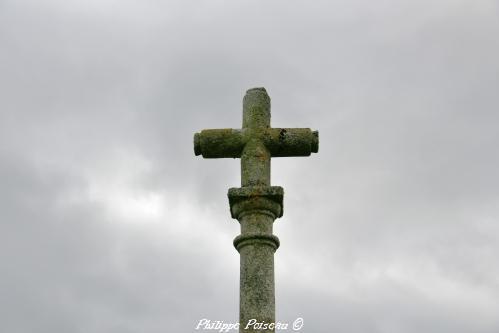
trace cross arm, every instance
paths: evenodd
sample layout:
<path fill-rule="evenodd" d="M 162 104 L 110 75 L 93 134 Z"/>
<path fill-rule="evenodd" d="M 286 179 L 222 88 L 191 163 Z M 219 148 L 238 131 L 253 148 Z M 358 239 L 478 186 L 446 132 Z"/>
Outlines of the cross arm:
<path fill-rule="evenodd" d="M 312 153 L 317 153 L 319 145 L 319 136 L 318 131 L 313 131 L 309 128 L 268 128 L 263 135 L 263 142 L 273 157 L 309 156 Z"/>
<path fill-rule="evenodd" d="M 194 137 L 194 151 L 196 156 L 201 155 L 205 158 L 238 158 L 240 157 L 245 144 L 241 130 L 231 129 L 207 129 L 195 134 Z"/>

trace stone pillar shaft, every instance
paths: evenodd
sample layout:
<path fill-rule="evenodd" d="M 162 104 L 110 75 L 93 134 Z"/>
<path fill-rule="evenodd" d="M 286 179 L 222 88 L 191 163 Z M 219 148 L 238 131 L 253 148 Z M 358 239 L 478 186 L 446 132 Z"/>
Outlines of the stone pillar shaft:
<path fill-rule="evenodd" d="M 259 213 L 253 213 L 242 216 L 241 222 L 241 235 L 239 239 L 247 239 L 245 243 L 241 242 L 236 245 L 240 254 L 240 332 L 248 333 L 259 332 L 274 332 L 274 330 L 255 330 L 253 326 L 247 327 L 250 320 L 254 319 L 258 322 L 272 323 L 275 322 L 274 260 L 274 253 L 276 249 L 272 232 L 272 224 L 274 220 L 271 216 Z M 261 238 L 255 237 L 256 235 L 267 236 Z"/>
<path fill-rule="evenodd" d="M 274 254 L 279 246 L 279 239 L 273 235 L 273 221 L 282 215 L 282 205 L 283 191 L 281 187 L 263 186 L 249 186 L 251 187 L 234 188 L 230 189 L 228 194 L 232 217 L 237 218 L 241 226 L 241 234 L 234 240 L 234 244 L 240 255 L 240 333 L 264 333 L 275 332 L 272 326 L 265 329 L 258 328 L 253 322 L 270 324 L 275 323 Z"/>

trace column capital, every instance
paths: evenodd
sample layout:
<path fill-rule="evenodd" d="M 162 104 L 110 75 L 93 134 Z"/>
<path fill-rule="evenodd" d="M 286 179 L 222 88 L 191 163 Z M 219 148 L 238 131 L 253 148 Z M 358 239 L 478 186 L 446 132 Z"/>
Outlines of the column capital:
<path fill-rule="evenodd" d="M 284 191 L 282 187 L 278 186 L 245 186 L 247 187 L 235 188 L 229 188 L 228 195 L 231 214 L 232 218 L 240 220 L 243 215 L 250 213 L 260 212 L 265 214 L 272 215 L 273 219 L 282 217 L 283 213 L 283 201 Z"/>

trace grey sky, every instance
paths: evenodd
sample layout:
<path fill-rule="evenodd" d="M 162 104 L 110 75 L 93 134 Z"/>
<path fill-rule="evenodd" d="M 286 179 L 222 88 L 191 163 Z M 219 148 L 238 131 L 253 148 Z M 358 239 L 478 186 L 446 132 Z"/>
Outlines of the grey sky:
<path fill-rule="evenodd" d="M 240 185 L 238 160 L 204 160 L 193 155 L 192 134 L 204 128 L 241 127 L 242 97 L 248 88 L 265 86 L 272 99 L 272 124 L 277 127 L 310 127 L 320 131 L 320 151 L 310 158 L 272 159 L 272 184 L 285 187 L 285 214 L 274 226 L 282 244 L 276 255 L 277 320 L 290 321 L 303 316 L 307 332 L 383 333 L 418 332 L 486 333 L 499 332 L 499 158 L 497 151 L 499 144 L 499 2 L 490 0 L 324 1 L 158 1 L 70 0 L 24 1 L 2 0 L 0 6 L 0 331 L 12 333 L 44 332 L 127 333 L 193 332 L 199 319 L 234 321 L 238 316 L 238 255 L 231 242 L 240 230 L 228 212 L 227 188 Z"/>

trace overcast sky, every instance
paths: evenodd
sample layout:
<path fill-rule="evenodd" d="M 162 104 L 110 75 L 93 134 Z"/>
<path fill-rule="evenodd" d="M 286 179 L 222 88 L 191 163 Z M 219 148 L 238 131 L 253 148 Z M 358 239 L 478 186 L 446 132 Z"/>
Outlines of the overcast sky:
<path fill-rule="evenodd" d="M 238 317 L 239 257 L 231 242 L 239 233 L 239 224 L 230 218 L 226 192 L 240 183 L 239 160 L 204 160 L 193 155 L 192 135 L 203 128 L 241 127 L 243 95 L 248 88 L 264 86 L 272 98 L 272 124 L 276 127 L 310 127 L 320 131 L 320 152 L 309 157 L 272 159 L 272 184 L 285 188 L 285 215 L 273 225 L 282 247 L 275 254 L 277 320 L 288 323 L 302 316 L 306 333 L 499 333 L 499 2 L 495 0 L 174 1 L 94 0 L 0 0 L 0 331 L 11 333 L 147 333 L 192 332 L 200 319 L 236 321 Z"/>

